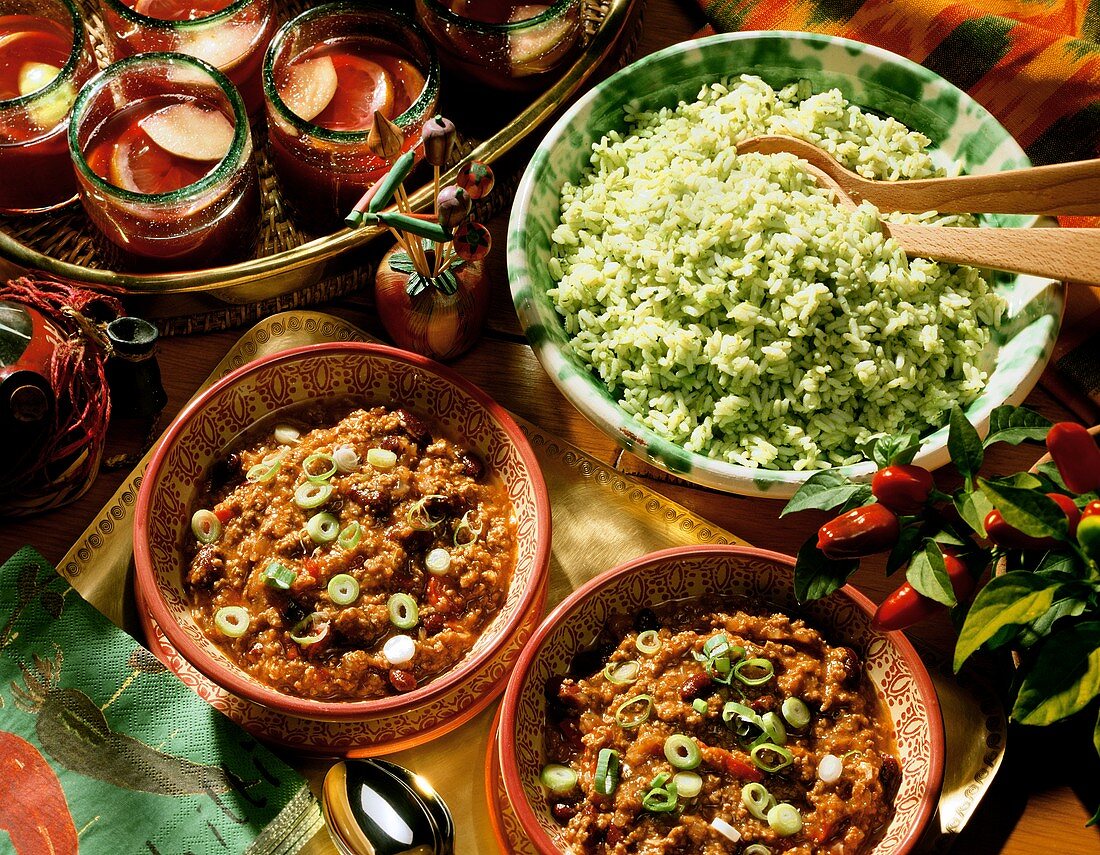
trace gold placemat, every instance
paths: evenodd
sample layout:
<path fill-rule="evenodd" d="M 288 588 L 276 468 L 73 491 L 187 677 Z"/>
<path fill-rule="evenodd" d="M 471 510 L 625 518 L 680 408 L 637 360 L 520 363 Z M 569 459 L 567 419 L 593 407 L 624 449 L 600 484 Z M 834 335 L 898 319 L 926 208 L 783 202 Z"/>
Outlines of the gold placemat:
<path fill-rule="evenodd" d="M 553 537 L 548 610 L 595 574 L 630 559 L 661 548 L 698 543 L 746 543 L 740 539 L 538 427 L 516 417 L 536 452 L 549 491 L 553 516 Z M 922 652 L 930 667 L 943 708 L 947 734 L 947 770 L 940 805 L 939 828 L 933 827 L 924 851 L 944 852 L 973 812 L 1000 765 L 1005 745 L 1006 722 L 1000 704 L 989 686 L 975 679 L 955 680 L 929 652 Z M 435 742 L 394 754 L 390 758 L 428 777 L 452 808 L 457 828 L 456 853 L 499 853 L 488 818 L 483 770 L 496 703 L 458 730 Z M 130 580 L 132 569 L 132 511 L 150 451 L 61 562 L 58 569 L 82 595 L 114 621 L 138 634 Z M 294 311 L 267 318 L 243 336 L 218 365 L 202 388 L 255 358 L 300 345 L 330 341 L 370 340 L 365 333 L 343 320 L 323 313 Z M 317 790 L 328 764 L 283 753 L 285 759 L 309 777 Z M 303 851 L 309 855 L 330 855 L 336 851 L 323 832 Z"/>

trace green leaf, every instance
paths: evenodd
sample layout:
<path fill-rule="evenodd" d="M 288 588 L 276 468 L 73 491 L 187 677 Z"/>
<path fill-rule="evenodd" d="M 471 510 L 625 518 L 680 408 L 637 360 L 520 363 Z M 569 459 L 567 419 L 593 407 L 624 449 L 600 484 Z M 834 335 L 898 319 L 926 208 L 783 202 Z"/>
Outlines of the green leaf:
<path fill-rule="evenodd" d="M 893 464 L 905 465 L 912 462 L 920 445 L 919 436 L 913 432 L 899 435 L 884 435 L 877 438 L 872 448 L 871 456 L 880 469 Z"/>
<path fill-rule="evenodd" d="M 1094 727 L 1093 736 L 1094 747 L 1098 755 L 1100 755 L 1100 712 L 1098 712 L 1097 721 Z M 1100 807 L 1088 822 L 1086 826 L 1092 826 L 1100 824 Z"/>
<path fill-rule="evenodd" d="M 1036 568 L 1034 572 L 1046 574 L 1062 574 L 1075 576 L 1081 564 L 1079 557 L 1075 553 L 1052 551 L 1045 553 Z"/>
<path fill-rule="evenodd" d="M 949 422 L 948 447 L 950 456 L 957 469 L 965 478 L 970 479 L 977 473 L 981 466 L 984 458 L 982 442 L 976 430 L 960 408 L 956 406 L 951 410 Z"/>
<path fill-rule="evenodd" d="M 1056 465 L 1053 461 L 1048 461 L 1037 466 L 1037 471 L 1047 478 L 1063 491 L 1068 491 L 1068 490 Z"/>
<path fill-rule="evenodd" d="M 816 546 L 816 536 L 811 536 L 802 546 L 797 556 L 794 581 L 796 598 L 801 603 L 819 599 L 826 596 L 841 587 L 860 565 L 857 559 L 837 561 L 828 559 Z"/>
<path fill-rule="evenodd" d="M 969 539 L 962 537 L 953 529 L 944 528 L 935 532 L 930 539 L 941 545 L 960 546 L 971 546 L 972 544 Z"/>
<path fill-rule="evenodd" d="M 1041 480 L 1037 477 L 1028 473 L 1022 472 L 1009 476 L 993 478 L 989 479 L 991 483 L 1023 489 L 1034 490 L 1039 490 L 1043 485 Z"/>
<path fill-rule="evenodd" d="M 999 510 L 1007 523 L 1025 534 L 1035 537 L 1053 537 L 1064 541 L 1068 535 L 1068 523 L 1064 512 L 1054 501 L 1045 495 L 1030 489 L 1015 487 L 979 478 L 978 486 L 997 510 Z"/>
<path fill-rule="evenodd" d="M 1022 633 L 1020 643 L 1024 646 L 1029 648 L 1040 642 L 1051 633 L 1055 623 L 1063 617 L 1076 617 L 1082 614 L 1087 606 L 1087 599 L 1074 595 L 1062 597 L 1054 602 L 1048 611 L 1029 624 Z"/>
<path fill-rule="evenodd" d="M 933 541 L 929 540 L 922 551 L 915 553 L 906 573 L 906 579 L 915 590 L 927 597 L 949 607 L 955 606 L 957 602 L 952 585 L 946 571 L 943 555 L 938 545 Z"/>
<path fill-rule="evenodd" d="M 977 594 L 960 632 L 955 651 L 954 668 L 956 673 L 972 654 L 1006 627 L 1026 625 L 1042 615 L 1050 608 L 1063 586 L 1027 571 L 1014 571 L 992 578 Z"/>
<path fill-rule="evenodd" d="M 801 486 L 783 509 L 780 516 L 811 509 L 816 509 L 829 511 L 844 505 L 857 496 L 866 496 L 868 500 L 871 495 L 870 489 L 867 485 L 854 483 L 845 477 L 831 470 L 823 470 L 814 474 Z"/>
<path fill-rule="evenodd" d="M 984 443 L 985 448 L 999 441 L 1015 445 L 1027 440 L 1044 441 L 1052 423 L 1040 414 L 1026 408 L 1004 405 L 996 408 L 991 412 L 989 433 Z"/>
<path fill-rule="evenodd" d="M 964 521 L 981 537 L 986 537 L 984 521 L 989 512 L 993 510 L 993 505 L 985 495 L 979 491 L 969 491 L 955 495 L 954 504 Z"/>
<path fill-rule="evenodd" d="M 888 556 L 886 570 L 887 576 L 891 575 L 910 561 L 924 538 L 923 527 L 919 524 L 911 524 L 901 528 L 898 541 Z"/>
<path fill-rule="evenodd" d="M 406 274 L 412 274 L 417 270 L 410 257 L 406 252 L 402 250 L 394 253 L 390 258 L 389 265 L 394 271 Z"/>
<path fill-rule="evenodd" d="M 1064 628 L 1051 635 L 1042 646 L 1033 667 L 1027 673 L 1020 688 L 1011 714 L 1012 720 L 1029 725 L 1047 725 L 1065 718 L 1079 711 L 1100 694 L 1100 621 L 1091 621 Z"/>

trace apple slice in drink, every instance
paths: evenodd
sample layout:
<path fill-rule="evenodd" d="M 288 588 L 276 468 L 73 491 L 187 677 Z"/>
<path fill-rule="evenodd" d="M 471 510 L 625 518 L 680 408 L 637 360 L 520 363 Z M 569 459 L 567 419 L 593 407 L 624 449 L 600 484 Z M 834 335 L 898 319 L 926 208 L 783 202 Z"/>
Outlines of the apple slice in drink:
<path fill-rule="evenodd" d="M 255 20 L 217 22 L 193 30 L 189 29 L 180 32 L 178 51 L 202 59 L 223 72 L 228 71 L 248 53 L 260 31 L 260 22 Z"/>
<path fill-rule="evenodd" d="M 335 93 L 324 109 L 314 117 L 313 122 L 322 127 L 337 131 L 364 131 L 370 128 L 376 111 L 382 112 L 387 118 L 391 118 L 395 97 L 394 82 L 389 73 L 380 65 L 364 57 L 349 53 L 332 53 L 330 58 L 336 73 L 338 82 Z"/>
<path fill-rule="evenodd" d="M 279 87 L 279 95 L 288 109 L 304 121 L 311 121 L 326 108 L 335 96 L 338 84 L 338 78 L 335 67 L 330 57 L 322 56 L 291 66 L 284 85 Z"/>
<path fill-rule="evenodd" d="M 137 124 L 156 145 L 171 155 L 188 160 L 208 162 L 220 160 L 229 152 L 234 136 L 234 127 L 225 115 L 214 109 L 204 109 L 190 102 L 180 102 L 162 108 L 141 119 Z"/>
<path fill-rule="evenodd" d="M 510 72 L 513 77 L 523 77 L 550 70 L 569 50 L 575 40 L 580 21 L 567 15 L 526 28 L 507 33 Z M 543 5 L 522 5 L 515 8 L 509 18 L 509 24 L 530 20 L 546 12 L 551 7 Z"/>

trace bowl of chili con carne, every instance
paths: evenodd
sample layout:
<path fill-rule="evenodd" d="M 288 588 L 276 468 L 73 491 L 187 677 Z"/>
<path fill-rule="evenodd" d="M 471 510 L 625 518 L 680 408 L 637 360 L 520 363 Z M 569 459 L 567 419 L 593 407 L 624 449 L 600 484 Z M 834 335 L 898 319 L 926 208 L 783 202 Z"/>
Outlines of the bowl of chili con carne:
<path fill-rule="evenodd" d="M 836 851 L 897 855 L 911 851 L 934 813 L 943 777 L 944 735 L 935 689 L 915 650 L 901 634 L 872 630 L 873 604 L 850 586 L 804 607 L 793 596 L 793 557 L 748 547 L 701 546 L 676 548 L 647 555 L 602 574 L 564 600 L 535 632 L 508 681 L 497 738 L 505 790 L 525 832 L 540 853 L 637 853 L 641 855 L 798 852 L 807 855 Z"/>
<path fill-rule="evenodd" d="M 135 581 L 143 602 L 174 648 L 196 669 L 232 694 L 298 718 L 327 721 L 379 719 L 407 720 L 430 707 L 434 718 L 460 716 L 497 689 L 520 649 L 512 638 L 529 631 L 528 617 L 546 595 L 551 522 L 546 488 L 532 450 L 511 416 L 483 392 L 453 372 L 422 357 L 382 345 L 337 343 L 293 349 L 247 364 L 203 392 L 174 420 L 153 455 L 138 496 L 135 524 Z M 442 720 L 415 724 L 433 733 Z"/>

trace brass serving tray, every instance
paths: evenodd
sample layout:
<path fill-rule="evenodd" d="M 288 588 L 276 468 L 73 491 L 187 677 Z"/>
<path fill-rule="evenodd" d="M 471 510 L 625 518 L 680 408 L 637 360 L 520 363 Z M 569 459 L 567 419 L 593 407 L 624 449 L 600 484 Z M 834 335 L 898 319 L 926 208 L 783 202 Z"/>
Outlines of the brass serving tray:
<path fill-rule="evenodd" d="M 262 119 L 252 124 L 265 208 L 256 257 L 240 263 L 195 271 L 148 274 L 116 272 L 105 268 L 95 246 L 92 228 L 78 203 L 52 214 L 24 217 L 0 217 L 0 275 L 15 275 L 23 270 L 35 270 L 96 288 L 144 296 L 205 292 L 232 303 L 252 302 L 282 295 L 313 284 L 332 274 L 336 257 L 364 246 L 387 231 L 377 226 L 346 230 L 313 239 L 296 228 L 282 205 L 266 149 L 266 130 Z M 529 100 L 501 95 L 490 100 L 508 119 L 490 123 L 499 129 L 484 138 L 463 134 L 451 169 L 443 177 L 444 184 L 454 180 L 459 163 L 471 157 L 493 165 L 563 106 L 600 68 L 620 43 L 629 23 L 638 24 L 644 0 L 584 0 L 584 31 L 575 61 L 552 86 Z M 453 82 L 444 68 L 440 108 L 462 130 L 486 125 L 485 98 L 477 97 L 481 89 Z M 78 0 L 84 11 L 99 66 L 109 63 L 104 25 L 95 0 Z M 306 0 L 275 0 L 276 15 L 280 23 L 310 4 Z M 430 181 L 409 195 L 414 208 L 429 205 L 432 189 Z M 497 205 L 505 204 L 506 188 L 489 198 Z"/>
<path fill-rule="evenodd" d="M 741 539 L 540 428 L 516 417 L 535 451 L 548 486 L 553 514 L 553 537 L 548 610 L 594 575 L 615 565 L 657 549 L 699 543 L 745 543 Z M 922 650 L 943 708 L 947 742 L 947 760 L 938 816 L 921 846 L 921 853 L 944 853 L 962 829 L 993 781 L 1005 751 L 1007 725 L 1001 704 L 989 684 L 966 672 L 957 679 L 931 652 Z M 135 500 L 151 451 L 138 465 L 60 563 L 59 570 L 80 594 L 115 622 L 140 637 L 132 595 L 132 525 Z M 396 753 L 389 758 L 426 776 L 443 796 L 454 813 L 457 828 L 456 853 L 500 853 L 491 828 L 483 774 L 497 702 L 456 731 L 430 743 Z M 222 359 L 202 388 L 253 359 L 293 347 L 329 341 L 371 340 L 364 332 L 340 318 L 316 312 L 294 311 L 269 317 L 246 333 Z M 280 751 L 284 758 L 307 776 L 318 793 L 328 763 Z M 303 851 L 304 855 L 335 855 L 336 849 L 323 831 Z M 593 506 L 601 508 L 596 522 L 590 512 Z"/>

